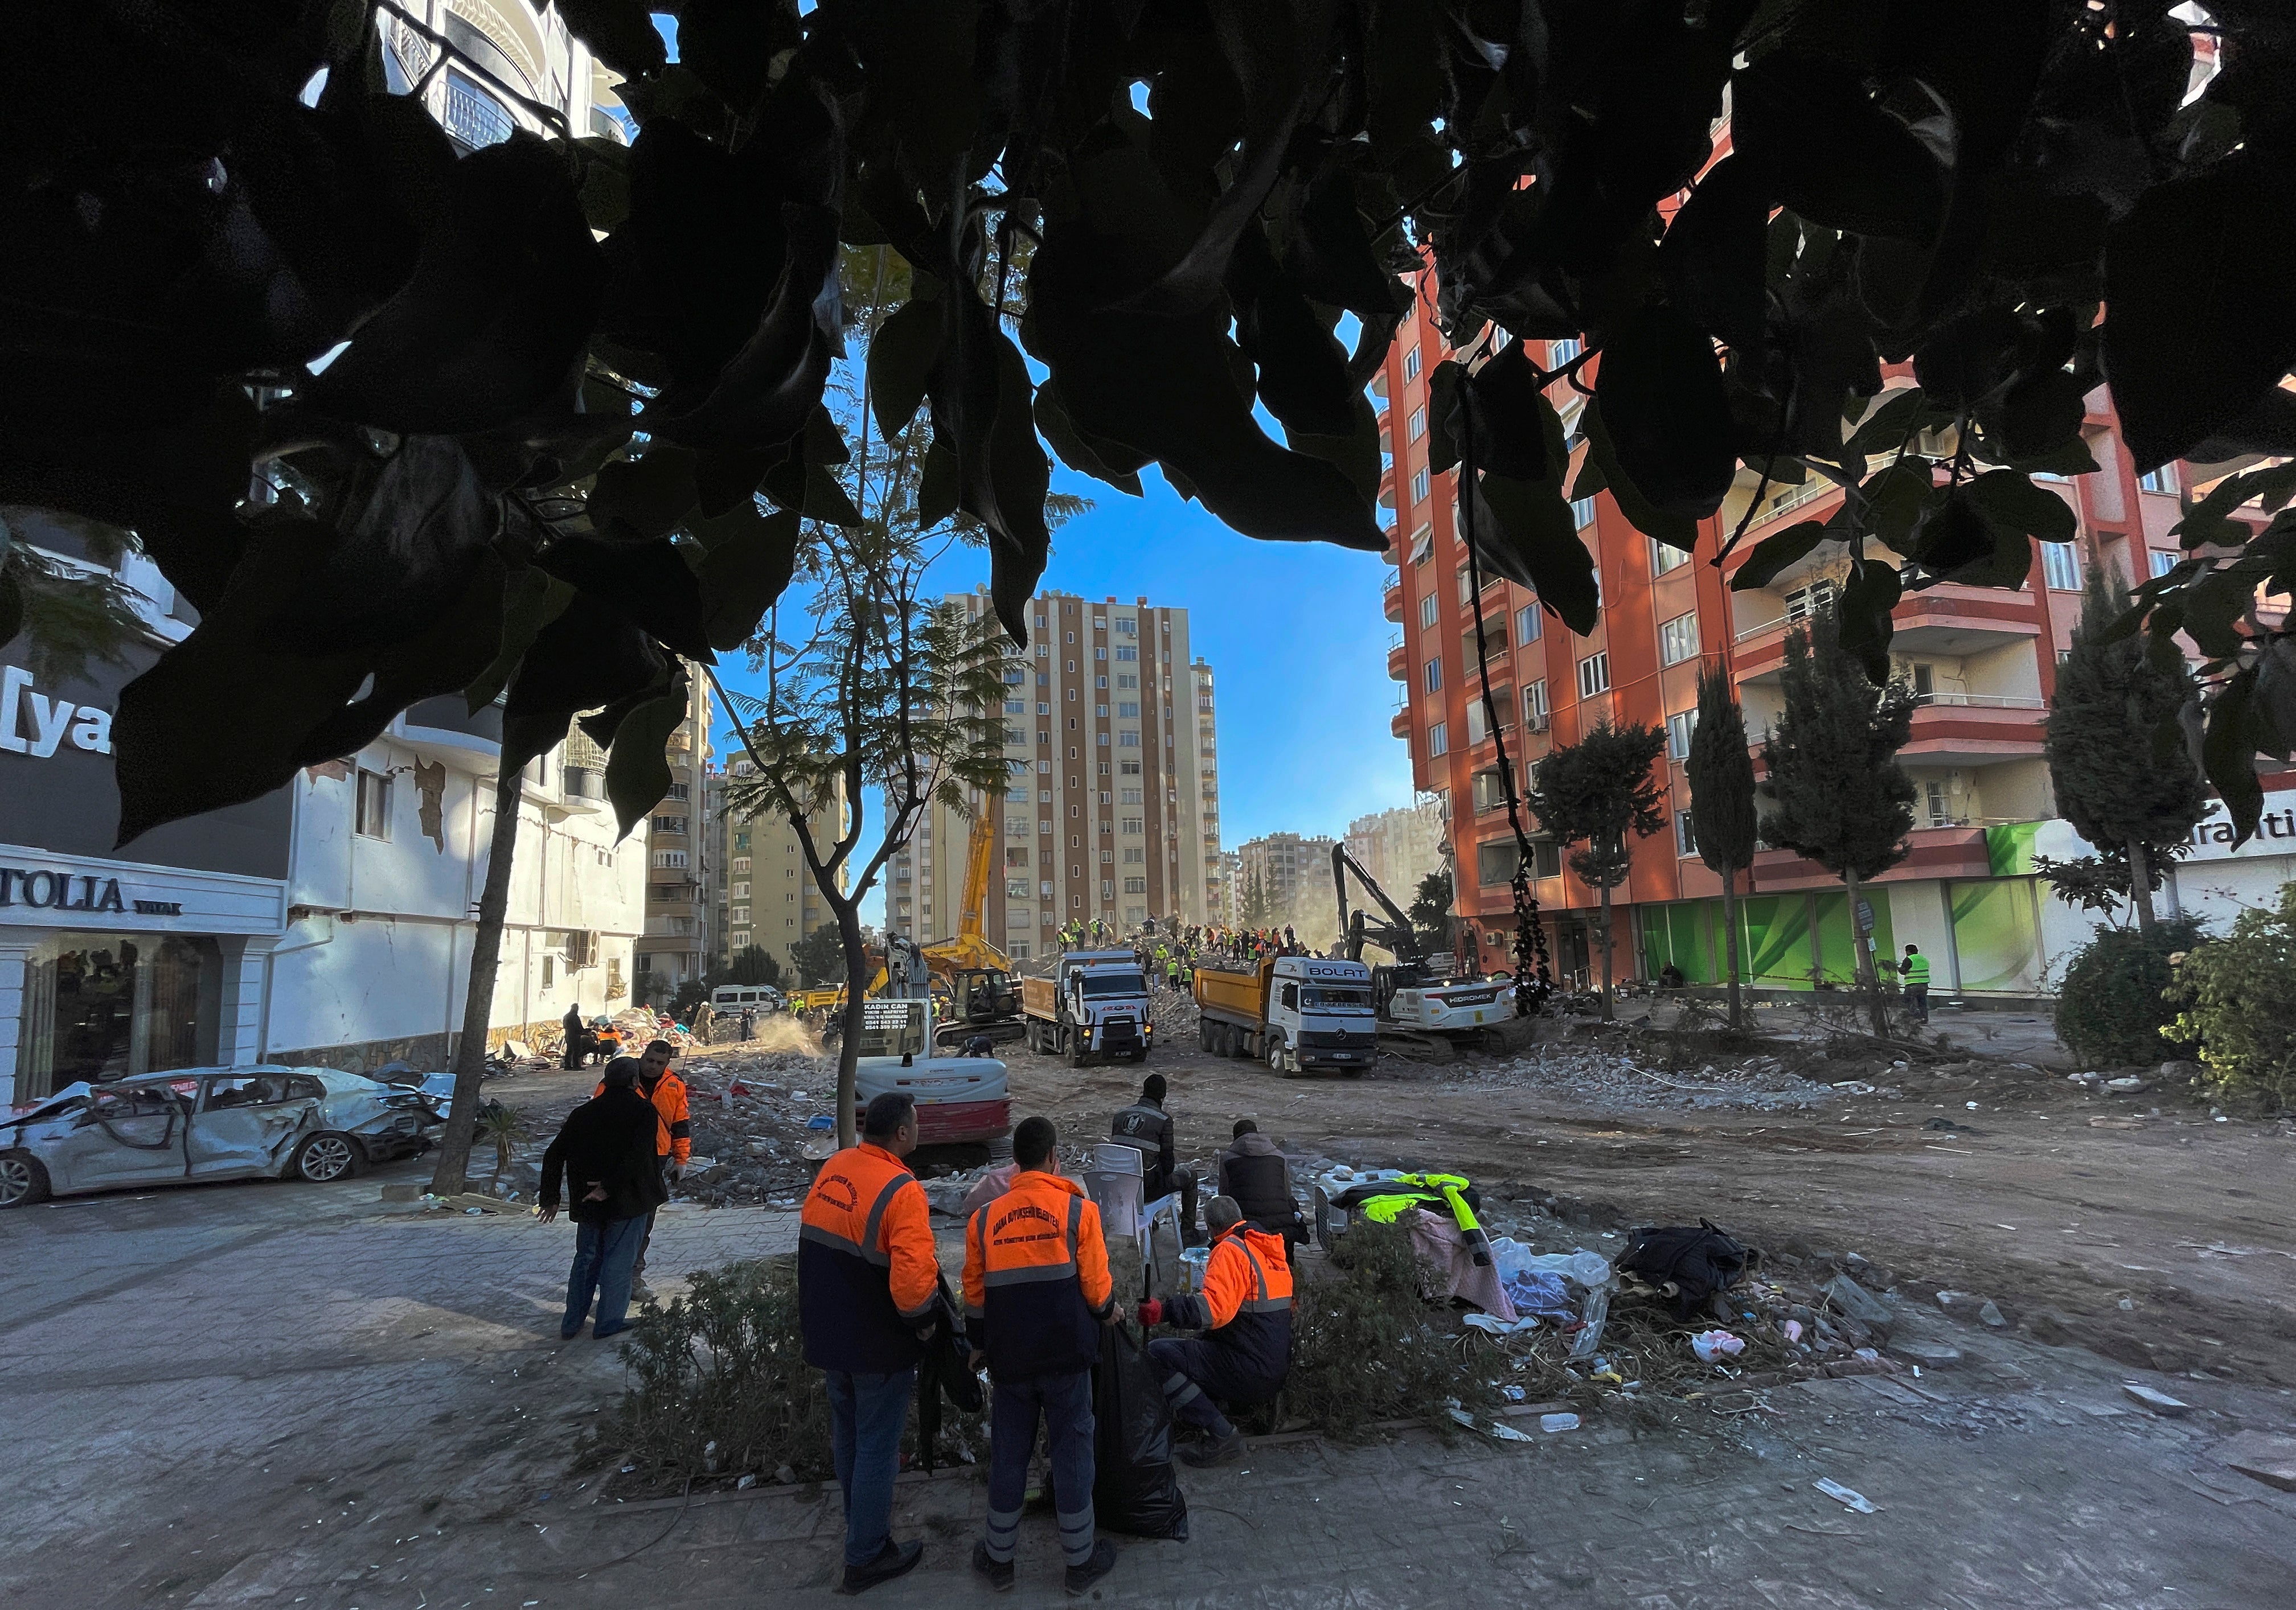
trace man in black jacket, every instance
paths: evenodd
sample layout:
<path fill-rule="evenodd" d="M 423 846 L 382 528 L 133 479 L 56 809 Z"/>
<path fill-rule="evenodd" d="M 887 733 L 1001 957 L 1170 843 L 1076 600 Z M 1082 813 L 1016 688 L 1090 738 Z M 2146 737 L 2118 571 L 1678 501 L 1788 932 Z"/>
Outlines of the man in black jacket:
<path fill-rule="evenodd" d="M 1114 1114 L 1110 1131 L 1112 1141 L 1132 1147 L 1142 1154 L 1144 1181 L 1143 1201 L 1150 1204 L 1177 1190 L 1181 1196 L 1181 1232 L 1185 1245 L 1199 1245 L 1201 1238 L 1196 1230 L 1198 1181 L 1193 1173 L 1177 1167 L 1171 1120 L 1162 1108 L 1168 1083 L 1161 1075 L 1151 1074 L 1144 1079 L 1139 1100 Z"/>
<path fill-rule="evenodd" d="M 1295 1246 L 1306 1238 L 1306 1229 L 1291 1189 L 1286 1161 L 1275 1146 L 1259 1132 L 1254 1120 L 1240 1119 L 1234 1123 L 1232 1145 L 1219 1155 L 1218 1165 L 1218 1195 L 1235 1199 L 1245 1219 Z"/>
<path fill-rule="evenodd" d="M 621 1056 L 608 1063 L 599 1095 L 572 1110 L 544 1156 L 537 1218 L 547 1224 L 558 1214 L 562 1173 L 578 1235 L 560 1334 L 564 1340 L 578 1335 L 595 1295 L 597 1309 L 594 1337 L 601 1340 L 625 1330 L 636 1259 L 644 1238 L 649 1216 L 668 1197 L 655 1148 L 660 1119 L 656 1108 L 637 1089 L 638 1059 Z"/>

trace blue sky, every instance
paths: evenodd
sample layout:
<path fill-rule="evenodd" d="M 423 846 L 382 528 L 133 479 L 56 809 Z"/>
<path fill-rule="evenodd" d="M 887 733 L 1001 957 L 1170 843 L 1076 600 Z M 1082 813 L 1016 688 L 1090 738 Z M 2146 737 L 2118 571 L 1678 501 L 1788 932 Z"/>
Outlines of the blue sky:
<path fill-rule="evenodd" d="M 1055 464 L 1054 488 L 1092 498 L 1095 507 L 1060 529 L 1041 588 L 1187 608 L 1193 650 L 1213 665 L 1218 690 L 1223 848 L 1273 830 L 1338 835 L 1357 815 L 1412 802 L 1407 750 L 1390 731 L 1394 685 L 1385 674 L 1386 647 L 1393 628 L 1382 614 L 1380 557 L 1319 543 L 1264 543 L 1236 535 L 1196 504 L 1181 500 L 1152 469 L 1142 474 L 1146 496 L 1136 499 Z M 939 592 L 964 591 L 988 578 L 986 552 L 954 546 L 934 574 Z M 755 686 L 739 656 L 728 656 L 718 672 L 729 688 L 742 691 Z M 873 896 L 865 908 L 867 921 L 880 921 L 882 903 Z M 734 745 L 723 723 L 716 741 L 721 756 Z"/>

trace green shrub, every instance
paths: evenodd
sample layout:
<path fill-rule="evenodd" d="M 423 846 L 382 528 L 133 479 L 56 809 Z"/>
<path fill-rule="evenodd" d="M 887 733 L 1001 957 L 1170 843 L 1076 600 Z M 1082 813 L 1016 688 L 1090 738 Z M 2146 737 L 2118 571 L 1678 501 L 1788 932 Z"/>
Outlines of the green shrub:
<path fill-rule="evenodd" d="M 2161 920 L 2149 934 L 2132 928 L 2103 930 L 2069 962 L 2061 987 L 2055 1017 L 2057 1035 L 2072 1053 L 2093 1068 L 2157 1063 L 2168 1058 L 2188 1054 L 2190 1048 L 2163 1038 L 2177 1014 L 2162 994 L 2171 982 L 2170 955 L 2189 950 L 2201 942 L 2198 922 L 2190 919 Z"/>
<path fill-rule="evenodd" d="M 693 1274 L 688 1295 L 659 1308 L 649 1303 L 621 1351 L 634 1382 L 604 1439 L 654 1479 L 703 1479 L 754 1471 L 768 1477 L 782 1465 L 792 1467 L 801 1480 L 832 1476 L 830 1413 L 821 1372 L 804 1362 L 794 1267 L 785 1258 Z"/>
<path fill-rule="evenodd" d="M 1428 1301 L 1422 1290 L 1439 1279 L 1415 1254 L 1407 1231 L 1400 1227 L 1361 1222 L 1333 1244 L 1331 1276 L 1298 1285 L 1292 1364 L 1277 1410 L 1280 1420 L 1303 1419 L 1324 1434 L 1343 1440 L 1362 1440 L 1379 1421 L 1414 1417 L 1447 1434 L 1452 1427 L 1446 1401 L 1456 1400 L 1470 1412 L 1488 1416 L 1497 1396 L 1459 1340 L 1463 1328 L 1446 1303 Z"/>
<path fill-rule="evenodd" d="M 2277 910 L 2243 911 L 2226 937 L 2197 944 L 2175 968 L 2169 1001 L 2179 1009 L 2171 1026 L 2177 1038 L 2198 1045 L 2200 1058 L 2210 1080 L 2229 1093 L 2255 1096 L 2275 1108 L 2296 1104 L 2296 885 L 2284 886 Z"/>

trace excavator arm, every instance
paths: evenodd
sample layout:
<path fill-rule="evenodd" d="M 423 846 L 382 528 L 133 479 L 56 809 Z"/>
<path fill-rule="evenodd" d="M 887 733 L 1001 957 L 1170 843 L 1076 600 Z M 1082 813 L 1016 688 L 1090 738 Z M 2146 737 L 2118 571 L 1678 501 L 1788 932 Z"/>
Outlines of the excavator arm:
<path fill-rule="evenodd" d="M 1360 961 L 1365 943 L 1372 943 L 1392 952 L 1399 965 L 1417 964 L 1424 960 L 1417 933 L 1407 917 L 1349 853 L 1343 841 L 1332 845 L 1333 881 L 1338 901 L 1340 928 L 1347 945 L 1347 960 Z M 1348 874 L 1351 871 L 1366 894 L 1378 903 L 1385 914 L 1384 921 L 1373 918 L 1367 907 L 1350 914 L 1348 892 Z"/>

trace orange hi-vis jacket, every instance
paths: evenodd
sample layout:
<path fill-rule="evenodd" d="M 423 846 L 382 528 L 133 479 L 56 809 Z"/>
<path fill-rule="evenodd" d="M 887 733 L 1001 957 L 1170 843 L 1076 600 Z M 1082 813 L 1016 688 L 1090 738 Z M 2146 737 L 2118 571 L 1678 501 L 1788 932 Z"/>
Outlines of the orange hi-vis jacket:
<path fill-rule="evenodd" d="M 798 1266 L 801 1324 L 808 1362 L 823 1369 L 864 1373 L 885 1373 L 911 1368 L 922 1353 L 915 1330 L 931 1318 L 939 1287 L 939 1272 L 927 1198 L 910 1170 L 890 1151 L 866 1141 L 835 1154 L 824 1164 L 802 1206 Z"/>
<path fill-rule="evenodd" d="M 1214 1242 L 1199 1292 L 1168 1299 L 1163 1305 L 1167 1323 L 1209 1330 L 1210 1341 L 1221 1354 L 1220 1373 L 1231 1382 L 1253 1382 L 1269 1393 L 1280 1385 L 1289 1367 L 1294 1287 L 1284 1240 L 1245 1221 L 1221 1234 Z"/>
<path fill-rule="evenodd" d="M 1013 1380 L 1087 1370 L 1099 1356 L 1098 1322 L 1110 1312 L 1113 1292 L 1099 1210 L 1075 1181 L 1040 1170 L 1025 1168 L 1015 1174 L 1010 1189 L 977 1210 L 968 1222 L 963 1285 L 972 1343 L 986 1353 L 992 1379 Z"/>
<path fill-rule="evenodd" d="M 690 1160 L 692 1146 L 688 1087 L 674 1071 L 666 1070 L 650 1091 L 642 1080 L 636 1088 L 652 1102 L 658 1112 L 657 1155 L 672 1157 L 682 1170 Z M 603 1093 L 605 1087 L 602 1082 L 594 1091 L 594 1098 Z"/>

